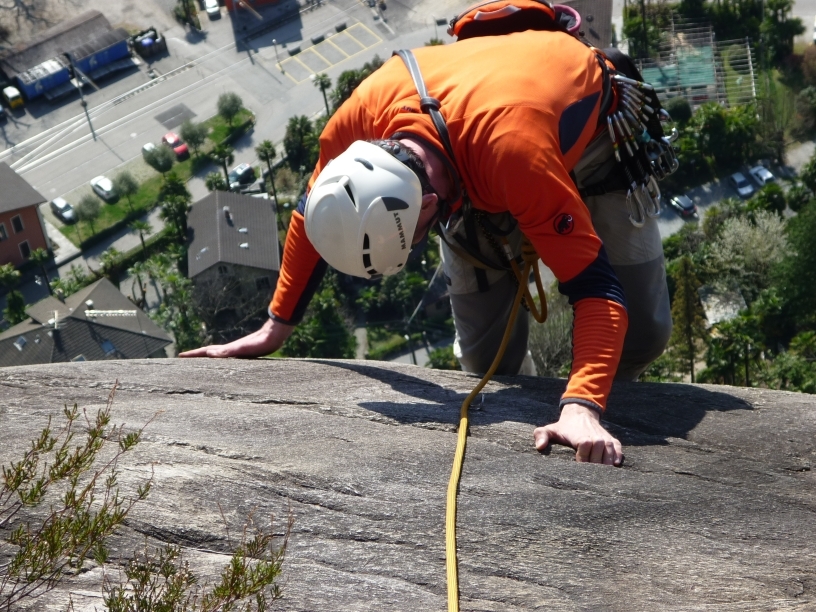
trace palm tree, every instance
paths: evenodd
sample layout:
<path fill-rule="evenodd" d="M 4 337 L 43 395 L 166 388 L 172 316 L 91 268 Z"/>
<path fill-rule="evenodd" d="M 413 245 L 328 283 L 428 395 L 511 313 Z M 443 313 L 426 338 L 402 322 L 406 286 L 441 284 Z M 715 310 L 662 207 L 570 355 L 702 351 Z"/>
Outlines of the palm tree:
<path fill-rule="evenodd" d="M 314 86 L 321 90 L 324 100 L 327 116 L 331 116 L 326 91 L 331 88 L 332 82 L 329 76 L 324 73 L 314 74 L 313 80 Z"/>
<path fill-rule="evenodd" d="M 30 256 L 30 260 L 39 266 L 42 273 L 43 281 L 48 289 L 50 295 L 54 295 L 49 281 L 48 274 L 45 263 L 50 260 L 50 256 L 47 250 L 43 248 L 38 248 L 33 251 Z"/>
<path fill-rule="evenodd" d="M 211 156 L 221 164 L 228 187 L 229 185 L 229 180 L 228 165 L 234 162 L 234 150 L 230 145 L 223 143 L 219 143 L 211 150 Z"/>
<path fill-rule="evenodd" d="M 141 261 L 135 263 L 128 271 L 137 281 L 141 295 L 141 302 L 137 304 L 143 309 L 147 306 L 146 297 L 146 287 L 141 278 L 148 273 L 148 265 L 146 261 Z M 134 297 L 134 301 L 137 301 L 135 294 Z"/>
<path fill-rule="evenodd" d="M 217 172 L 211 172 L 206 175 L 205 180 L 205 184 L 208 190 L 212 192 L 217 190 L 224 191 L 228 191 L 228 187 L 223 176 Z"/>
<path fill-rule="evenodd" d="M 265 162 L 268 167 L 270 180 L 275 204 L 275 208 L 279 229 L 284 229 L 280 213 L 278 200 L 275 183 L 275 175 L 272 164 L 272 160 L 276 157 L 276 151 L 273 143 L 269 140 L 265 140 L 257 146 L 255 150 L 260 160 Z"/>
<path fill-rule="evenodd" d="M 129 226 L 131 230 L 138 232 L 143 249 L 143 252 L 146 256 L 146 246 L 144 238 L 144 234 L 149 234 L 153 232 L 153 229 L 149 222 L 139 219 L 140 220 L 135 220 L 130 223 Z"/>

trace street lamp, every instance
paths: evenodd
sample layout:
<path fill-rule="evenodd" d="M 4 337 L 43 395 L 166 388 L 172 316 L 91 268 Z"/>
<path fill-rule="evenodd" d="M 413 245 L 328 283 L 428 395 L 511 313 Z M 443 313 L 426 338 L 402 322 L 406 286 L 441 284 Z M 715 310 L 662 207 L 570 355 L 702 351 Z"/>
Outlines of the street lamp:
<path fill-rule="evenodd" d="M 277 45 L 277 41 L 273 37 L 272 41 L 275 52 L 276 57 L 276 61 L 281 72 L 284 73 L 284 70 L 280 63 L 278 55 Z"/>
<path fill-rule="evenodd" d="M 73 63 L 73 59 L 70 53 L 66 52 L 64 54 L 68 60 L 74 76 L 75 85 L 79 94 L 80 99 L 80 103 L 84 110 L 89 126 L 91 134 L 95 141 L 96 137 L 87 107 L 87 103 L 83 96 L 82 89 L 84 85 L 83 81 L 90 82 L 98 91 L 98 89 L 91 79 L 86 77 Z"/>

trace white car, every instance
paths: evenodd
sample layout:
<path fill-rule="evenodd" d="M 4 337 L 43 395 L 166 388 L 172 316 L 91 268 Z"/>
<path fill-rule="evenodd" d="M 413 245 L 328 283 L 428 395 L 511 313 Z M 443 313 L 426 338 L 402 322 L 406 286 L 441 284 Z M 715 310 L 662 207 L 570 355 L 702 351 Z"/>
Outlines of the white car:
<path fill-rule="evenodd" d="M 741 198 L 747 198 L 754 194 L 755 189 L 742 173 L 738 172 L 733 174 L 729 177 L 729 182 L 731 185 L 737 192 Z"/>
<path fill-rule="evenodd" d="M 204 0 L 204 7 L 210 19 L 217 18 L 221 16 L 220 8 L 218 0 Z"/>
<path fill-rule="evenodd" d="M 750 170 L 749 172 L 752 177 L 761 187 L 776 180 L 775 176 L 766 168 L 760 165 L 758 165 Z"/>
<path fill-rule="evenodd" d="M 156 145 L 154 143 L 150 142 L 145 144 L 142 148 L 142 153 L 144 157 L 156 149 Z"/>
<path fill-rule="evenodd" d="M 113 188 L 112 181 L 103 175 L 101 175 L 92 179 L 90 182 L 92 188 L 101 198 L 107 202 L 109 202 L 115 199 L 117 195 Z"/>

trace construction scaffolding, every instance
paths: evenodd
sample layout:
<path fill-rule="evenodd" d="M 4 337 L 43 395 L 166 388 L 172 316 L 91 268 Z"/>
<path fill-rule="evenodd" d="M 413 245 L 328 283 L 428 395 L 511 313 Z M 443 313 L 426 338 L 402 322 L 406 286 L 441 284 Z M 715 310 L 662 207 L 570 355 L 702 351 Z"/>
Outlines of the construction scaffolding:
<path fill-rule="evenodd" d="M 725 41 L 716 41 L 712 26 L 707 23 L 685 20 L 673 13 L 670 28 L 662 33 L 660 49 L 655 58 L 635 60 L 645 80 L 653 85 L 662 101 L 677 96 L 683 96 L 694 109 L 707 102 L 714 102 L 727 106 L 742 104 L 756 100 L 756 81 L 754 53 L 749 39 Z"/>

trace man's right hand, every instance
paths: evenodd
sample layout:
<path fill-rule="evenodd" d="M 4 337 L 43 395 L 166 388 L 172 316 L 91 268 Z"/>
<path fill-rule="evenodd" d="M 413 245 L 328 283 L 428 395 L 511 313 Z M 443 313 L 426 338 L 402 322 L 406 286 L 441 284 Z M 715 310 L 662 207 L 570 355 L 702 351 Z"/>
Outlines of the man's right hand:
<path fill-rule="evenodd" d="M 295 327 L 269 319 L 259 330 L 225 345 L 211 345 L 180 353 L 179 357 L 184 358 L 199 357 L 222 358 L 236 357 L 241 358 L 250 358 L 264 356 L 277 351 L 293 331 Z"/>

